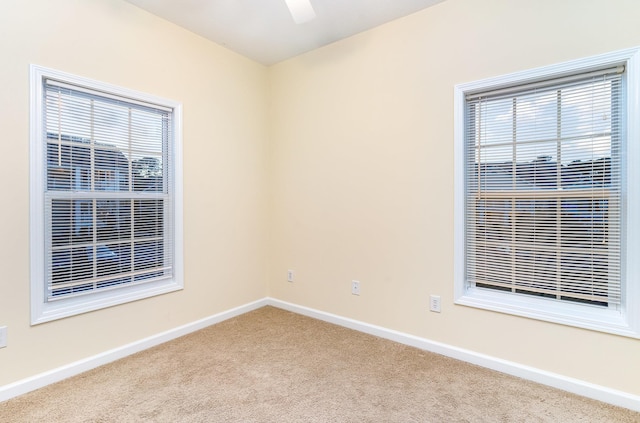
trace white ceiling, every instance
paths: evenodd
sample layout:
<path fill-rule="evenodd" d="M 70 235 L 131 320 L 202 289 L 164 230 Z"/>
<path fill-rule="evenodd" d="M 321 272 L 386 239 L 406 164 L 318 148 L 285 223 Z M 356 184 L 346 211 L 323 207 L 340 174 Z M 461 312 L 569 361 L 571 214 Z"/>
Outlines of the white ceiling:
<path fill-rule="evenodd" d="M 125 0 L 137 6 L 265 65 L 270 65 L 418 11 L 445 0 L 310 0 L 317 15 L 316 19 L 299 25 L 295 24 L 284 0 Z"/>

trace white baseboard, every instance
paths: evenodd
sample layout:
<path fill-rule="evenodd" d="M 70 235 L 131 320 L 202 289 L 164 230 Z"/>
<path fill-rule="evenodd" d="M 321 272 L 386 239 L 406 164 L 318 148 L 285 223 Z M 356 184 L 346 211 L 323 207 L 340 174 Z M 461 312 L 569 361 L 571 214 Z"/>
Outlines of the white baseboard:
<path fill-rule="evenodd" d="M 0 402 L 79 374 L 92 369 L 177 338 L 231 318 L 268 305 L 268 299 L 264 298 L 223 312 L 208 317 L 137 341 L 58 368 L 0 387 Z"/>
<path fill-rule="evenodd" d="M 501 372 L 579 395 L 636 411 L 640 411 L 640 396 L 635 395 L 561 375 L 486 355 L 408 334 L 336 315 L 271 298 L 267 298 L 267 304 L 282 309 L 328 322 L 410 346 L 418 348 Z"/>
<path fill-rule="evenodd" d="M 0 402 L 51 384 L 177 338 L 231 318 L 268 305 L 272 306 L 400 343 L 467 362 L 597 400 L 636 411 L 640 411 L 640 397 L 624 392 L 512 362 L 393 330 L 268 297 L 261 299 L 161 333 L 37 375 L 0 387 Z"/>

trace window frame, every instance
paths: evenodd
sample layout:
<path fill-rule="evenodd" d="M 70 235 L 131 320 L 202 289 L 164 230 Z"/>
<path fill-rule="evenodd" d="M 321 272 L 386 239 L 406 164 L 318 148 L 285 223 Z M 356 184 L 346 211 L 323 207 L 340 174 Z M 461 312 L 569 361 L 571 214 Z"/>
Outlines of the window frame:
<path fill-rule="evenodd" d="M 456 85 L 454 89 L 454 300 L 456 304 L 593 330 L 631 337 L 640 338 L 640 266 L 637 257 L 640 252 L 640 194 L 632 195 L 640 192 L 640 98 L 640 48 L 632 48 L 614 52 Z M 623 222 L 623 236 L 621 288 L 622 301 L 618 310 L 588 305 L 474 287 L 466 282 L 465 256 L 466 244 L 466 177 L 465 116 L 466 96 L 477 92 L 495 90 L 583 73 L 624 64 L 626 79 L 622 94 L 626 105 L 622 120 L 622 135 L 625 140 L 621 153 L 626 159 L 626 165 L 623 169 L 623 214 L 627 217 Z"/>
<path fill-rule="evenodd" d="M 33 325 L 134 301 L 183 289 L 183 285 L 182 150 L 182 103 L 41 66 L 30 64 L 30 265 L 31 273 L 30 277 L 31 323 Z M 44 81 L 48 79 L 57 80 L 74 86 L 104 93 L 106 97 L 113 96 L 135 102 L 151 103 L 171 110 L 172 139 L 169 144 L 171 158 L 168 181 L 172 184 L 169 190 L 172 206 L 171 213 L 173 221 L 168 225 L 173 229 L 172 262 L 172 278 L 134 285 L 128 285 L 47 302 L 46 258 L 47 234 L 51 232 L 45 223 L 46 165 L 46 144 L 44 128 Z"/>

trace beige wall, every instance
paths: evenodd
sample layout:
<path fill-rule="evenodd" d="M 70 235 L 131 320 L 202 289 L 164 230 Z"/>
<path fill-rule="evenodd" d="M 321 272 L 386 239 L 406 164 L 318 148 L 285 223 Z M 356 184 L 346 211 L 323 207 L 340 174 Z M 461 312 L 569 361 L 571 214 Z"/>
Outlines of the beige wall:
<path fill-rule="evenodd" d="M 0 121 L 5 142 L 0 178 L 6 182 L 0 222 L 4 222 L 0 247 L 0 324 L 9 326 L 9 348 L 0 349 L 0 386 L 61 366 L 269 295 L 281 299 L 640 395 L 640 341 L 453 305 L 453 84 L 640 45 L 640 3 L 635 0 L 449 0 L 427 10 L 269 68 L 254 63 L 119 0 L 1 0 L 0 5 L 0 80 L 4 81 L 0 104 Z M 181 101 L 184 107 L 184 162 L 185 290 L 33 327 L 29 326 L 28 66 L 30 62 Z M 442 314 L 428 313 L 428 294 L 442 295 Z M 361 296 L 350 296 L 350 280 L 361 280 Z M 296 282 L 286 283 L 286 269 L 296 270 Z M 593 30 L 600 19 L 605 29 Z"/>
<path fill-rule="evenodd" d="M 271 68 L 272 169 L 271 228 L 274 240 L 270 264 L 270 296 L 579 379 L 640 395 L 640 341 L 454 305 L 453 296 L 453 90 L 455 84 L 640 45 L 640 1 L 620 0 L 448 0 L 429 9 L 280 64 Z M 428 312 L 428 294 L 442 295 L 442 314 Z M 361 296 L 350 295 L 350 280 L 361 280 Z M 286 269 L 296 270 L 296 282 L 286 282 Z"/>
<path fill-rule="evenodd" d="M 151 15 L 120 0 L 1 0 L 0 5 L 0 80 L 3 86 L 0 98 L 0 124 L 3 142 L 3 164 L 0 169 L 4 190 L 0 218 L 4 243 L 0 243 L 0 326 L 8 325 L 9 347 L 0 350 L 0 386 L 61 366 L 264 297 L 266 289 L 267 122 L 266 118 L 267 72 L 264 67 Z M 41 65 L 179 101 L 183 104 L 185 287 L 182 291 L 32 327 L 29 323 L 29 127 L 29 63 Z"/>

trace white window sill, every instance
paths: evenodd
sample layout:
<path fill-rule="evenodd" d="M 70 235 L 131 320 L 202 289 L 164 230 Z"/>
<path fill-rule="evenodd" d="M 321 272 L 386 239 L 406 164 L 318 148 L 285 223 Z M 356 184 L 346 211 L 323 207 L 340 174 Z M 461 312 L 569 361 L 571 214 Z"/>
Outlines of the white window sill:
<path fill-rule="evenodd" d="M 466 293 L 455 300 L 456 304 L 478 308 L 555 323 L 577 327 L 625 336 L 639 338 L 640 333 L 631 326 L 623 311 L 614 309 L 584 304 L 573 303 L 565 301 L 534 297 L 529 295 L 494 291 L 480 288 L 469 288 Z"/>
<path fill-rule="evenodd" d="M 174 280 L 160 281 L 125 287 L 101 292 L 93 293 L 89 295 L 62 299 L 57 301 L 46 302 L 42 301 L 40 307 L 32 308 L 32 317 L 31 321 L 32 325 L 43 323 L 63 318 L 125 303 L 180 290 L 184 287 L 182 284 Z"/>

